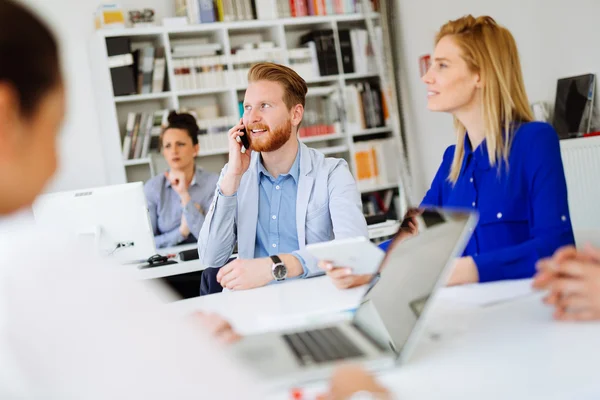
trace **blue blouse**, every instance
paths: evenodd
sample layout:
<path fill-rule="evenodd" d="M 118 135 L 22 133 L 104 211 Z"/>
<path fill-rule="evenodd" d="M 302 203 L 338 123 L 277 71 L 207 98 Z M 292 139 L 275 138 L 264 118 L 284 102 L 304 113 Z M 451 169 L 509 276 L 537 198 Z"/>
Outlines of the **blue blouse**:
<path fill-rule="evenodd" d="M 567 190 L 558 137 L 554 129 L 548 123 L 530 122 L 519 126 L 515 133 L 508 160 L 508 167 L 503 160 L 492 167 L 489 162 L 487 148 L 485 140 L 477 149 L 472 150 L 468 135 L 465 139 L 465 154 L 459 177 L 454 186 L 447 180 L 456 147 L 451 145 L 445 152 L 442 163 L 422 203 L 423 206 L 474 208 L 480 213 L 479 222 L 463 254 L 472 257 L 476 264 L 481 282 L 532 277 L 535 272 L 535 263 L 540 259 L 551 255 L 560 247 L 575 243 L 569 213 Z"/>

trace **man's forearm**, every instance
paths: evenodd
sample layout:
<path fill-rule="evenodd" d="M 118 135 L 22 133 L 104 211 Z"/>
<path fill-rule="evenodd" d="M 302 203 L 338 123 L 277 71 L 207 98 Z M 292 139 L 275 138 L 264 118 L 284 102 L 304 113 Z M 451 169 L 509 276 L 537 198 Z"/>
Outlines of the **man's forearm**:
<path fill-rule="evenodd" d="M 297 257 L 292 254 L 283 254 L 279 256 L 285 265 L 287 269 L 288 273 L 288 278 L 294 278 L 303 275 L 304 271 L 301 263 Z"/>
<path fill-rule="evenodd" d="M 232 196 L 236 193 L 238 189 L 243 175 L 234 175 L 226 174 L 221 181 L 219 188 L 221 192 L 224 196 Z"/>

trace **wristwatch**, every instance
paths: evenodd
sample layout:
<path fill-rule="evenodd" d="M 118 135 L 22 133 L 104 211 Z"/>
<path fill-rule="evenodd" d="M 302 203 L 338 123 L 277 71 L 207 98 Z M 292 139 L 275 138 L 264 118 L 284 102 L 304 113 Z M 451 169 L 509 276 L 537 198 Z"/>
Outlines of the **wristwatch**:
<path fill-rule="evenodd" d="M 273 262 L 272 267 L 272 274 L 273 278 L 277 281 L 282 281 L 286 279 L 288 273 L 287 268 L 283 262 L 277 255 L 270 256 L 270 257 Z"/>

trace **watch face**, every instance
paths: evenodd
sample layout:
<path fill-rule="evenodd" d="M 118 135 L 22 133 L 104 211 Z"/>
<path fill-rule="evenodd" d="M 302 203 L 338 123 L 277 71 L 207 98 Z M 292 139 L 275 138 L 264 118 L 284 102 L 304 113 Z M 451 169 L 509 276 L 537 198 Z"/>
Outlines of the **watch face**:
<path fill-rule="evenodd" d="M 286 278 L 287 274 L 287 269 L 284 265 L 280 264 L 274 266 L 273 272 L 273 276 L 278 280 L 282 280 Z"/>

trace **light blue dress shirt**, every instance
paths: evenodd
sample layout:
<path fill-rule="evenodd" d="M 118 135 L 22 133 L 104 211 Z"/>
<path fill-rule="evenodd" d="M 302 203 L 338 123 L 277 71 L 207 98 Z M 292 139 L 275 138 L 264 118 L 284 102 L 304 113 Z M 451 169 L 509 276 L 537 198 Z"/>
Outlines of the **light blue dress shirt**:
<path fill-rule="evenodd" d="M 147 181 L 144 187 L 150 218 L 154 233 L 156 247 L 161 248 L 186 243 L 195 243 L 205 219 L 205 215 L 212 201 L 218 178 L 216 174 L 197 168 L 194 177 L 188 190 L 191 200 L 186 207 L 182 207 L 180 198 L 171 185 L 170 181 L 162 174 L 154 177 Z M 182 215 L 184 215 L 190 230 L 190 235 L 185 239 L 179 231 Z M 199 204 L 204 213 L 200 212 L 194 204 Z"/>
<path fill-rule="evenodd" d="M 266 170 L 262 162 L 259 162 L 259 202 L 258 219 L 254 257 L 261 258 L 281 254 L 292 254 L 298 258 L 303 267 L 304 273 L 301 277 L 306 276 L 306 264 L 300 255 L 293 253 L 299 250 L 296 220 L 297 185 L 299 176 L 299 164 L 300 155 L 298 151 L 295 161 L 287 174 L 282 174 L 276 179 Z"/>
<path fill-rule="evenodd" d="M 299 153 L 296 159 L 297 167 L 293 167 L 289 173 L 280 177 L 286 189 L 280 194 L 275 193 L 278 199 L 269 199 L 267 187 L 271 187 L 271 196 L 277 191 L 275 183 L 262 171 L 260 153 L 253 152 L 249 168 L 242 178 L 237 192 L 231 196 L 225 196 L 217 190 L 201 230 L 198 245 L 200 262 L 209 267 L 221 267 L 227 262 L 237 244 L 239 259 L 251 259 L 259 255 L 283 254 L 292 247 L 292 241 L 296 240 L 291 253 L 302 262 L 306 277 L 324 273 L 318 266 L 318 260 L 305 249 L 309 244 L 360 236 L 368 237 L 366 222 L 362 212 L 360 193 L 345 161 L 341 159 L 328 158 L 318 151 L 299 142 Z M 272 232 L 270 223 L 282 219 Z M 221 173 L 221 179 L 226 175 L 227 164 Z M 259 239 L 268 245 L 256 246 Z"/>

